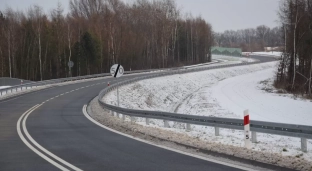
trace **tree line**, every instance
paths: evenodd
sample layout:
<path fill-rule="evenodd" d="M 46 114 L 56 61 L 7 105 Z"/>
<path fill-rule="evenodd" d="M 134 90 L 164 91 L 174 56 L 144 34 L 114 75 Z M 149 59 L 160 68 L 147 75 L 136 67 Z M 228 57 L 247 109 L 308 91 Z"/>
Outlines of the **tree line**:
<path fill-rule="evenodd" d="M 211 61 L 210 49 L 213 43 L 213 33 L 211 25 L 200 17 L 195 18 L 188 14 L 182 14 L 176 5 L 175 0 L 157 0 L 153 1 L 143 0 L 137 0 L 131 4 L 127 4 L 120 0 L 70 0 L 69 4 L 70 8 L 66 15 L 60 2 L 50 13 L 44 13 L 40 6 L 31 6 L 25 11 L 20 11 L 9 8 L 0 12 L 0 77 L 12 77 L 30 80 L 42 80 L 72 76 L 76 76 L 108 72 L 112 64 L 118 63 L 123 65 L 126 70 L 148 69 L 155 68 L 163 68 L 188 64 L 192 64 Z M 74 61 L 74 68 L 67 67 L 68 61 Z"/>
<path fill-rule="evenodd" d="M 260 25 L 259 27 L 253 28 L 244 29 L 233 31 L 235 30 L 227 30 L 221 33 L 214 33 L 215 40 L 215 44 L 218 46 L 224 47 L 241 48 L 243 52 L 247 52 L 264 51 L 264 47 L 278 47 L 283 45 L 282 33 L 283 33 L 282 29 L 283 28 L 279 27 L 270 28 L 264 25 Z"/>
<path fill-rule="evenodd" d="M 276 79 L 276 86 L 283 88 L 291 92 L 298 93 L 312 97 L 311 87 L 312 71 L 312 0 L 285 0 L 281 2 L 279 12 L 280 19 L 283 30 L 283 39 L 285 46 L 283 55 L 280 62 Z"/>

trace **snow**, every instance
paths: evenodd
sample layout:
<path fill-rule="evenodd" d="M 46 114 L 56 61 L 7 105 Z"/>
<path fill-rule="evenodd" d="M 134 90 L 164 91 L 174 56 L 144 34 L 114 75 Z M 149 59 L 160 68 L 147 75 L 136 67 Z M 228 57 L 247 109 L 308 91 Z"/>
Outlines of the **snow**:
<path fill-rule="evenodd" d="M 273 52 L 251 52 L 253 53 L 249 52 L 242 52 L 243 56 L 244 55 L 247 53 L 251 54 L 251 55 L 255 54 L 253 55 L 261 55 L 265 56 L 280 57 L 281 56 L 283 52 L 271 51 Z"/>
<path fill-rule="evenodd" d="M 9 88 L 11 86 L 0 86 L 0 90 L 1 89 Z"/>
<path fill-rule="evenodd" d="M 211 70 L 163 77 L 140 81 L 120 88 L 120 106 L 126 108 L 165 111 L 194 115 L 211 116 L 231 118 L 243 118 L 243 110 L 249 109 L 251 119 L 276 122 L 306 124 L 311 126 L 312 120 L 312 116 L 309 116 L 308 111 L 312 111 L 311 102 L 306 100 L 297 100 L 293 99 L 288 95 L 283 95 L 271 93 L 262 90 L 264 85 L 259 82 L 273 78 L 277 62 L 269 62 L 271 63 L 258 64 L 236 67 Z M 290 137 L 257 133 L 258 142 L 253 145 L 253 150 L 257 151 L 275 153 L 286 156 L 302 157 L 307 160 L 312 161 L 312 141 L 308 140 L 308 152 L 303 154 L 300 150 L 300 139 Z M 220 136 L 214 136 L 214 128 L 203 126 L 192 125 L 192 131 L 187 133 L 188 135 L 204 141 L 240 147 L 244 146 L 243 135 L 242 131 L 227 129 L 220 129 Z M 180 133 L 185 133 L 185 124 L 173 122 L 169 122 L 170 128 L 163 128 L 163 120 L 150 119 L 150 127 L 155 127 Z M 104 101 L 111 104 L 115 104 L 116 100 L 116 91 L 112 91 L 104 97 Z M 137 123 L 146 126 L 144 118 L 136 118 Z"/>
<path fill-rule="evenodd" d="M 266 168 L 260 168 L 253 165 L 244 164 L 240 162 L 236 162 L 227 158 L 211 155 L 210 151 L 229 155 L 250 160 L 255 160 L 260 162 L 267 163 L 293 169 L 305 171 L 303 170 L 311 171 L 312 166 L 312 162 L 305 160 L 298 155 L 298 157 L 284 156 L 278 153 L 273 154 L 271 151 L 260 151 L 250 150 L 243 147 L 222 144 L 196 138 L 182 131 L 179 133 L 174 129 L 164 129 L 154 125 L 148 126 L 139 122 L 139 124 L 128 122 L 131 119 L 126 115 L 126 123 L 120 119 L 117 119 L 116 115 L 112 116 L 110 112 L 99 105 L 97 97 L 95 98 L 88 104 L 88 111 L 89 115 L 102 124 L 106 126 L 134 137 L 148 141 L 154 144 L 168 147 L 192 154 L 199 155 L 203 157 L 221 161 L 244 167 L 251 168 L 245 170 L 270 170 Z M 199 149 L 208 150 L 204 153 L 197 149 Z"/>
<path fill-rule="evenodd" d="M 230 61 L 235 62 L 233 61 L 246 62 L 254 62 L 258 61 L 258 60 L 250 58 L 240 57 L 235 57 L 220 55 L 212 55 L 212 59 L 216 59 L 214 60 L 218 59 L 216 60 Z"/>
<path fill-rule="evenodd" d="M 257 120 L 273 122 L 277 122 L 297 124 L 306 125 L 312 125 L 312 117 L 311 113 L 312 109 L 312 104 L 310 100 L 297 99 L 291 98 L 288 96 L 283 96 L 282 94 L 268 93 L 263 89 L 259 82 L 266 80 L 272 84 L 272 79 L 268 80 L 267 79 L 272 77 L 275 73 L 275 68 L 270 68 L 265 70 L 236 77 L 227 79 L 220 82 L 212 88 L 212 97 L 216 99 L 220 103 L 221 107 L 234 113 L 234 115 L 241 116 L 244 109 L 249 109 L 250 116 L 252 120 Z"/>

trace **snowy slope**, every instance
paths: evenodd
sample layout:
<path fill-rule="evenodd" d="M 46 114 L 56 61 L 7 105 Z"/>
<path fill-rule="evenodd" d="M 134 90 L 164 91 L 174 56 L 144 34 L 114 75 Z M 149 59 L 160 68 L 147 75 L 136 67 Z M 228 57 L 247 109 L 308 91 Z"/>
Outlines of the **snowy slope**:
<path fill-rule="evenodd" d="M 275 51 L 271 52 L 253 52 L 252 54 L 264 55 L 271 56 L 276 56 L 280 57 L 282 54 L 282 52 L 278 52 Z"/>
<path fill-rule="evenodd" d="M 247 53 L 253 55 L 260 55 L 265 56 L 280 57 L 282 54 L 282 52 L 272 51 L 274 52 L 251 52 L 253 53 L 247 52 L 242 52 L 243 56 L 244 55 Z"/>
<path fill-rule="evenodd" d="M 228 110 L 232 112 L 236 115 L 241 116 L 243 110 L 248 109 L 250 110 L 250 116 L 252 120 L 257 120 L 275 122 L 291 123 L 296 124 L 312 125 L 312 117 L 311 113 L 312 109 L 312 104 L 310 100 L 295 99 L 288 96 L 284 97 L 282 94 L 268 93 L 261 89 L 261 85 L 258 83 L 269 78 L 274 74 L 274 69 L 271 68 L 266 70 L 224 80 L 220 82 L 215 86 L 213 87 L 212 92 L 213 92 L 212 97 L 216 99 L 220 103 L 221 107 Z"/>
<path fill-rule="evenodd" d="M 265 92 L 261 90 L 259 82 L 272 77 L 277 62 L 261 64 L 204 71 L 200 72 L 169 76 L 141 81 L 120 88 L 120 97 L 121 107 L 139 109 L 165 111 L 196 115 L 212 116 L 232 118 L 243 118 L 243 110 L 249 109 L 252 120 L 261 120 L 291 123 L 311 124 L 312 117 L 308 115 L 308 111 L 312 111 L 310 107 L 312 103 L 304 100 L 294 100 L 287 96 L 285 97 Z M 305 158 L 312 161 L 312 141 L 308 140 L 308 153 L 304 154 L 300 151 L 300 139 L 296 138 L 258 133 L 258 143 L 253 144 L 253 149 L 257 151 L 264 151 L 278 153 L 292 156 L 301 155 Z M 187 134 L 205 141 L 243 147 L 244 145 L 243 138 L 244 136 L 242 131 L 227 129 L 220 129 L 220 136 L 214 136 L 214 128 L 203 126 L 192 125 L 192 131 Z M 185 134 L 185 124 L 173 122 L 169 122 L 170 128 L 164 128 Z M 104 101 L 113 104 L 116 102 L 116 92 L 114 91 L 104 97 Z M 150 119 L 151 127 L 163 127 L 163 120 Z M 136 122 L 145 126 L 145 120 L 142 118 L 137 118 Z M 289 106 L 297 106 L 292 108 Z"/>
<path fill-rule="evenodd" d="M 241 57 L 235 57 L 220 55 L 212 55 L 212 59 L 216 59 L 223 60 L 232 61 L 233 63 L 233 61 L 248 62 L 253 62 L 257 61 L 256 59 Z"/>

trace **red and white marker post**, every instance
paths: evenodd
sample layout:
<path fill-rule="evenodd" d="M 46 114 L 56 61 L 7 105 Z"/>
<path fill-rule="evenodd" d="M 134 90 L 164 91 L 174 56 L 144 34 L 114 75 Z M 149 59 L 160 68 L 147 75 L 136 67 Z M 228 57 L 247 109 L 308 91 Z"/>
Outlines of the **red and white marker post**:
<path fill-rule="evenodd" d="M 107 86 L 110 86 L 110 83 L 108 82 Z"/>
<path fill-rule="evenodd" d="M 244 137 L 245 141 L 245 148 L 250 149 L 251 149 L 252 145 L 250 139 L 250 123 L 249 116 L 249 112 L 250 111 L 246 110 L 244 112 L 244 125 L 245 139 Z"/>

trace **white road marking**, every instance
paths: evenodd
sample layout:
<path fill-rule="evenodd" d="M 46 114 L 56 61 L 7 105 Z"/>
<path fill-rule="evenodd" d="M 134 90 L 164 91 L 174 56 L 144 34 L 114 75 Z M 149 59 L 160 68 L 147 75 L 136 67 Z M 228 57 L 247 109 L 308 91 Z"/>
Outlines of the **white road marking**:
<path fill-rule="evenodd" d="M 83 113 L 85 116 L 87 118 L 92 122 L 97 125 L 112 132 L 122 135 L 127 137 L 144 143 L 161 148 L 171 151 L 189 156 L 207 161 L 231 167 L 248 171 L 254 171 L 254 169 L 246 168 L 248 167 L 238 166 L 233 164 L 220 161 L 213 159 L 206 158 L 198 155 L 192 154 L 178 150 L 164 146 L 151 143 L 151 142 L 143 140 L 127 134 L 120 132 L 105 126 L 106 125 L 103 125 L 92 118 L 91 118 L 87 112 L 87 105 L 84 105 L 82 109 Z"/>
<path fill-rule="evenodd" d="M 22 115 L 19 119 L 17 123 L 17 130 L 18 134 L 21 139 L 25 144 L 25 145 L 38 155 L 53 165 L 61 170 L 65 171 L 69 171 L 68 169 L 64 167 L 52 160 L 48 157 L 39 151 L 35 148 L 26 140 L 21 131 L 20 123 L 22 119 L 27 113 L 31 112 L 39 106 L 38 104 L 28 110 L 23 114 Z"/>
<path fill-rule="evenodd" d="M 26 127 L 26 121 L 29 115 L 35 110 L 42 105 L 39 105 L 33 109 L 27 114 L 26 115 L 24 119 L 22 124 L 24 132 L 26 136 L 34 145 L 45 153 L 47 154 L 59 162 L 69 167 L 74 170 L 78 171 L 82 171 L 82 170 L 76 167 L 62 159 L 52 153 L 44 148 L 34 140 L 28 132 L 27 128 Z"/>

